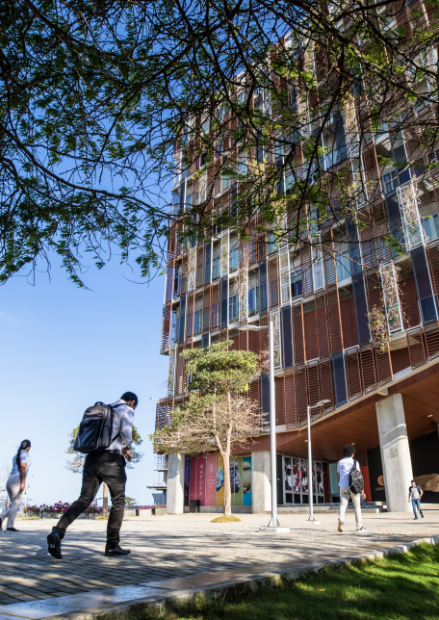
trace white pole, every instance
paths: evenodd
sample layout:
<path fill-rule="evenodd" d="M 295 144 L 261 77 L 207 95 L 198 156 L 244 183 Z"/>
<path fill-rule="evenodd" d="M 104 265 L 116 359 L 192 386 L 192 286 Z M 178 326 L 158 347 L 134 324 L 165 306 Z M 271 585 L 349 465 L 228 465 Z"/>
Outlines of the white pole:
<path fill-rule="evenodd" d="M 276 423 L 275 400 L 274 356 L 274 351 L 273 322 L 270 316 L 269 327 L 269 354 L 270 376 L 270 433 L 271 479 L 271 519 L 268 527 L 279 527 L 279 523 L 277 519 L 277 486 L 276 463 Z"/>
<path fill-rule="evenodd" d="M 309 521 L 314 521 L 313 506 L 313 487 L 312 464 L 312 460 L 311 437 L 311 407 L 307 405 L 307 412 L 308 434 L 308 489 L 310 510 L 310 514 Z"/>

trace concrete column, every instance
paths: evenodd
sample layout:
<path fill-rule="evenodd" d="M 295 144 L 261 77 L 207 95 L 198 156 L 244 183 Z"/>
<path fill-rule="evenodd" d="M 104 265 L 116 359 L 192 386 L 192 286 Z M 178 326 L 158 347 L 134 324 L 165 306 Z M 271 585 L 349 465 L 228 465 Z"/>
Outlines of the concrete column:
<path fill-rule="evenodd" d="M 388 512 L 411 512 L 411 506 L 408 502 L 408 490 L 413 474 L 404 411 L 402 395 L 396 394 L 376 403 L 377 419 L 386 496 Z"/>
<path fill-rule="evenodd" d="M 271 478 L 270 455 L 270 451 L 256 451 L 252 453 L 252 513 L 264 513 L 271 510 Z"/>
<path fill-rule="evenodd" d="M 168 458 L 167 494 L 167 512 L 173 514 L 182 514 L 184 511 L 184 486 L 185 464 L 185 455 L 180 453 L 170 452 Z"/>

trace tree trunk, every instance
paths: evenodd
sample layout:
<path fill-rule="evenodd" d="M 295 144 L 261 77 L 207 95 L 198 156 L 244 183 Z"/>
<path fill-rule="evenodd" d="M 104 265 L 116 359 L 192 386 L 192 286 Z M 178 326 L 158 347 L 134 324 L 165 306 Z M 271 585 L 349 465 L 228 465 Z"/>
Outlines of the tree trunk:
<path fill-rule="evenodd" d="M 108 486 L 104 481 L 103 486 L 103 515 L 107 516 L 109 511 L 108 510 L 108 495 L 109 489 L 108 491 Z"/>
<path fill-rule="evenodd" d="M 225 450 L 223 456 L 224 478 L 224 515 L 231 515 L 231 496 L 230 473 L 230 469 L 229 465 L 230 459 L 230 450 Z"/>

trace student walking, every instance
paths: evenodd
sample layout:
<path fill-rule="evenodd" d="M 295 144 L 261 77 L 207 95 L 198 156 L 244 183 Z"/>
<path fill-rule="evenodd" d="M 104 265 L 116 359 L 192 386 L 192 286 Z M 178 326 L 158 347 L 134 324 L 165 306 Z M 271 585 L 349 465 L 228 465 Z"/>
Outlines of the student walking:
<path fill-rule="evenodd" d="M 112 416 L 112 426 L 107 447 L 101 450 L 89 452 L 86 457 L 83 470 L 83 477 L 81 493 L 79 499 L 73 503 L 47 537 L 49 553 L 55 558 L 62 559 L 61 542 L 69 525 L 81 514 L 87 509 L 93 500 L 102 482 L 108 485 L 112 503 L 107 529 L 107 541 L 105 551 L 105 556 L 123 556 L 129 554 L 131 550 L 123 549 L 119 546 L 120 538 L 120 530 L 124 513 L 126 476 L 125 470 L 126 460 L 131 461 L 130 447 L 132 442 L 132 429 L 135 410 L 138 404 L 138 397 L 132 392 L 125 392 L 119 400 L 109 406 L 113 409 Z"/>
<path fill-rule="evenodd" d="M 417 510 L 418 509 L 422 518 L 425 518 L 421 507 L 420 501 L 423 495 L 423 491 L 420 486 L 419 487 L 413 479 L 409 488 L 408 501 L 412 503 L 413 510 L 414 514 L 414 519 L 416 520 L 418 519 Z"/>
<path fill-rule="evenodd" d="M 22 441 L 18 449 L 17 454 L 13 457 L 12 464 L 12 469 L 6 484 L 6 488 L 10 501 L 8 505 L 0 516 L 0 531 L 2 528 L 2 523 L 8 516 L 8 519 L 6 531 L 13 532 L 20 531 L 14 527 L 15 519 L 22 500 L 22 495 L 25 490 L 26 478 L 31 462 L 29 455 L 29 451 L 31 447 L 31 442 L 27 439 Z"/>
<path fill-rule="evenodd" d="M 368 531 L 362 526 L 361 503 L 361 496 L 366 501 L 366 496 L 364 492 L 364 484 L 358 462 L 354 460 L 355 450 L 354 446 L 348 445 L 343 448 L 343 452 L 344 458 L 339 461 L 337 465 L 337 470 L 339 479 L 340 495 L 340 504 L 338 524 L 338 531 L 343 532 L 346 509 L 350 498 L 352 499 L 355 512 L 356 526 L 357 533 L 362 533 Z"/>

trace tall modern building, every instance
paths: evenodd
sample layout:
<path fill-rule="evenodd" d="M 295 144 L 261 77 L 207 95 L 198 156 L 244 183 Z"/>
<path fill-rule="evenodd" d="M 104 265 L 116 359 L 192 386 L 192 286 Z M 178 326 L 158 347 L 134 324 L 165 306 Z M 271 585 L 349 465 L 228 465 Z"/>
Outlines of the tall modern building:
<path fill-rule="evenodd" d="M 287 506 L 308 503 L 311 484 L 315 503 L 337 502 L 339 498 L 336 464 L 346 444 L 354 444 L 365 481 L 368 499 L 385 501 L 390 511 L 408 511 L 407 490 L 414 475 L 425 490 L 424 501 L 439 501 L 439 322 L 438 296 L 439 292 L 439 172 L 430 166 L 439 151 L 423 152 L 415 135 L 392 119 L 381 118 L 378 127 L 360 132 L 360 115 L 372 105 L 365 89 L 353 92 L 351 101 L 332 115 L 331 121 L 319 138 L 324 149 L 320 162 L 323 173 L 346 166 L 362 178 L 364 191 L 355 198 L 355 213 L 336 222 L 329 218 L 308 230 L 307 237 L 293 243 L 260 230 L 261 216 L 257 214 L 247 222 L 249 238 L 239 238 L 238 233 L 217 227 L 212 238 L 180 241 L 177 225 L 172 224 L 169 242 L 161 353 L 169 357 L 167 395 L 158 402 L 156 426 L 167 425 L 171 410 L 185 400 L 187 378 L 181 351 L 230 339 L 236 349 L 262 353 L 268 350 L 268 331 L 238 331 L 243 324 L 264 325 L 274 321 L 278 504 Z M 189 509 L 190 500 L 198 500 L 205 510 L 222 510 L 224 475 L 232 477 L 232 503 L 236 511 L 260 512 L 270 510 L 269 430 L 266 423 L 247 450 L 231 457 L 230 472 L 224 472 L 219 453 L 189 457 L 174 452 L 161 462 L 159 488 L 167 494 L 168 511 L 179 513 Z M 173 190 L 176 205 L 193 205 L 206 199 L 206 190 L 213 182 L 212 210 L 227 209 L 234 215 L 241 187 L 227 175 L 214 175 L 215 162 L 207 167 L 199 156 L 183 172 L 177 148 L 177 171 Z M 263 373 L 252 381 L 249 392 L 258 403 L 262 415 L 270 412 L 269 374 Z M 323 398 L 329 403 L 312 411 L 313 472 L 307 471 L 307 405 L 313 406 Z M 428 105 L 412 108 L 413 127 L 435 114 Z M 320 55 L 308 51 L 307 62 L 314 63 L 318 83 L 327 79 Z M 270 109 L 263 89 L 253 91 L 252 107 Z M 310 135 L 318 124 L 311 102 L 304 99 L 310 125 L 303 130 Z M 289 105 L 296 109 L 299 104 L 295 86 L 285 82 Z M 285 156 L 280 146 L 269 155 L 272 166 L 282 166 Z M 435 49 L 428 49 L 423 56 L 428 67 L 438 69 Z M 286 170 L 278 184 L 278 193 L 287 191 L 291 181 Z M 399 253 L 385 241 L 391 233 L 400 243 L 403 251 Z M 265 158 L 256 150 L 252 155 L 260 162 Z M 223 142 L 220 147 L 225 151 L 235 147 Z M 337 195 L 332 196 L 332 206 L 337 210 Z M 419 88 L 429 89 L 428 79 Z M 281 44 L 289 47 L 288 36 Z M 204 129 L 209 133 L 209 118 Z"/>

